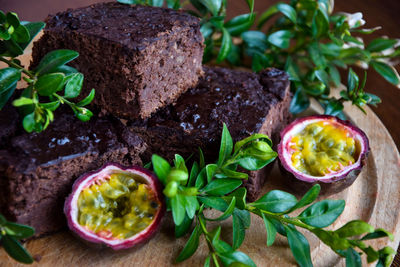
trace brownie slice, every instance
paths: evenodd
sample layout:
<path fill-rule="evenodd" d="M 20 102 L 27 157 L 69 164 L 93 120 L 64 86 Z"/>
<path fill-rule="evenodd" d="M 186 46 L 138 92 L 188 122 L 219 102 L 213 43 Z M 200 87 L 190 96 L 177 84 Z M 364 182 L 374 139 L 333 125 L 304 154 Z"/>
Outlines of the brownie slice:
<path fill-rule="evenodd" d="M 39 134 L 34 133 L 30 134 L 26 133 L 13 137 L 5 149 L 0 150 L 0 186 L 2 190 L 0 197 L 0 212 L 13 221 L 29 225 L 34 227 L 38 236 L 59 230 L 67 224 L 63 212 L 63 206 L 65 198 L 71 191 L 73 182 L 83 173 L 99 168 L 108 161 L 114 161 L 126 165 L 141 164 L 140 155 L 146 148 L 145 143 L 136 135 L 132 133 L 125 138 L 131 143 L 126 144 L 122 137 L 117 135 L 123 125 L 118 121 L 108 118 L 93 118 L 87 123 L 80 122 L 68 112 L 59 115 L 46 131 Z"/>
<path fill-rule="evenodd" d="M 205 75 L 196 87 L 189 90 L 178 99 L 176 105 L 165 108 L 147 120 L 130 122 L 130 131 L 141 133 L 149 147 L 147 158 L 154 152 L 172 160 L 175 153 L 187 156 L 196 151 L 198 147 L 202 148 L 208 159 L 216 159 L 218 154 L 223 122 L 226 124 L 234 140 L 237 141 L 254 133 L 264 133 L 271 137 L 274 143 L 278 143 L 280 130 L 288 123 L 290 116 L 289 109 L 291 98 L 288 76 L 285 72 L 272 68 L 264 70 L 258 74 L 230 69 L 204 67 Z M 261 171 L 249 173 L 249 178 L 246 183 L 249 199 L 254 201 L 264 183 L 268 170 L 267 168 Z"/>
<path fill-rule="evenodd" d="M 47 24 L 42 37 L 34 46 L 32 67 L 36 66 L 41 58 L 48 52 L 55 49 L 72 49 L 78 51 L 80 56 L 70 64 L 85 75 L 83 94 L 87 94 L 92 88 L 96 88 L 96 96 L 94 102 L 104 110 L 120 117 L 131 118 L 146 118 L 157 109 L 173 102 L 184 92 L 198 82 L 198 78 L 202 73 L 203 38 L 200 32 L 199 19 L 184 12 L 170 9 L 136 5 L 126 5 L 115 2 L 94 4 L 88 7 L 68 10 L 47 18 Z"/>

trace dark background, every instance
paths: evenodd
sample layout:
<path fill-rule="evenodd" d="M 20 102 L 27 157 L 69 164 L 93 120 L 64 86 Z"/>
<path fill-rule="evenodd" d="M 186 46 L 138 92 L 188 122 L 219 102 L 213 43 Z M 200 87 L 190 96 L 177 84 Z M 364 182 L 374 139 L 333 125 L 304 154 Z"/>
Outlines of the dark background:
<path fill-rule="evenodd" d="M 371 28 L 377 26 L 382 26 L 382 29 L 369 36 L 363 37 L 367 41 L 378 36 L 386 35 L 392 38 L 400 38 L 400 0 L 337 0 L 335 3 L 335 12 L 340 11 L 352 13 L 357 12 L 362 12 L 367 23 L 364 27 Z M 366 87 L 366 91 L 376 94 L 382 99 L 382 103 L 377 108 L 373 108 L 373 110 L 383 122 L 393 138 L 398 148 L 400 147 L 400 103 L 400 90 L 386 81 L 372 70 L 368 70 L 368 75 Z M 48 14 L 64 10 L 68 8 L 74 8 L 88 5 L 99 2 L 103 0 L 5 0 L 0 0 L 0 9 L 6 12 L 11 11 L 17 12 L 21 20 L 36 21 L 43 21 Z M 248 12 L 246 1 L 242 0 L 228 0 L 228 16 L 232 17 L 236 15 Z M 274 3 L 279 1 L 273 0 L 256 0 L 255 11 L 261 12 Z M 400 259 L 399 252 L 392 266 L 400 266 Z"/>

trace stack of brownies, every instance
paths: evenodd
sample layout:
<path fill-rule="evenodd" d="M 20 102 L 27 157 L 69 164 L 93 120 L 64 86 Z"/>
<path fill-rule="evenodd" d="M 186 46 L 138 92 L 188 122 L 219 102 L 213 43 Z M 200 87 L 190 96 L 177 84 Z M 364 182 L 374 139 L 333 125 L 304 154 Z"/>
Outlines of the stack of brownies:
<path fill-rule="evenodd" d="M 203 42 L 198 19 L 181 11 L 152 7 L 123 5 L 115 2 L 110 2 L 62 12 L 48 18 L 44 34 L 33 46 L 33 68 L 45 54 L 54 49 L 74 49 L 81 55 L 71 65 L 85 75 L 83 95 L 87 94 L 91 88 L 97 89 L 93 107 L 99 111 L 89 122 L 80 122 L 69 112 L 57 112 L 55 121 L 43 133 L 25 133 L 21 127 L 17 111 L 9 104 L 0 113 L 0 188 L 0 212 L 11 220 L 30 225 L 36 229 L 36 236 L 58 231 L 66 225 L 62 210 L 64 199 L 69 193 L 73 183 L 81 174 L 98 168 L 108 161 L 116 162 L 126 165 L 140 165 L 149 161 L 152 154 L 156 153 L 169 159 L 177 152 L 186 158 L 200 147 L 210 159 L 216 158 L 223 122 L 227 125 L 235 142 L 255 132 L 270 135 L 276 143 L 280 129 L 289 121 L 289 105 L 291 99 L 288 76 L 282 71 L 275 69 L 266 69 L 259 74 L 216 67 L 202 66 Z M 267 175 L 266 170 L 250 173 L 246 185 L 251 201 L 257 197 Z"/>

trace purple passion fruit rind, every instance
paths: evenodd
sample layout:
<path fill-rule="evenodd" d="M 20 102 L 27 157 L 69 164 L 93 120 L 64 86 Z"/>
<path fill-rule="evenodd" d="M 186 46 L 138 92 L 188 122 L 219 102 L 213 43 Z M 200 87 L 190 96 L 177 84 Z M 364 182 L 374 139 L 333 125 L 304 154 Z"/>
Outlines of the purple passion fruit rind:
<path fill-rule="evenodd" d="M 337 193 L 352 185 L 366 163 L 370 148 L 368 139 L 365 133 L 360 129 L 351 124 L 349 121 L 344 121 L 336 117 L 328 115 L 316 115 L 296 119 L 285 128 L 281 133 L 281 141 L 278 145 L 278 153 L 280 170 L 283 175 L 286 184 L 296 192 L 300 194 L 304 193 L 316 183 L 321 184 L 321 194 L 326 196 Z M 346 130 L 354 140 L 356 149 L 354 157 L 355 162 L 344 167 L 339 171 L 329 173 L 322 176 L 315 176 L 301 172 L 293 166 L 290 151 L 289 144 L 294 136 L 299 135 L 306 127 L 315 122 L 325 122 L 328 124 L 337 125 L 341 128 Z"/>
<path fill-rule="evenodd" d="M 162 186 L 157 177 L 147 169 L 138 166 L 126 167 L 120 165 L 116 163 L 106 163 L 103 167 L 96 171 L 90 172 L 83 175 L 75 181 L 72 188 L 72 192 L 65 201 L 64 210 L 70 230 L 82 239 L 94 244 L 100 245 L 99 247 L 109 247 L 114 250 L 127 249 L 131 247 L 148 241 L 157 231 L 161 225 L 161 221 L 164 216 L 166 209 L 164 199 L 162 192 Z M 152 193 L 158 204 L 157 210 L 153 217 L 153 219 L 148 226 L 136 234 L 125 239 L 121 239 L 97 234 L 90 229 L 82 225 L 78 221 L 79 209 L 78 204 L 78 200 L 81 192 L 94 184 L 93 182 L 114 173 L 122 173 L 138 177 L 152 190 Z"/>

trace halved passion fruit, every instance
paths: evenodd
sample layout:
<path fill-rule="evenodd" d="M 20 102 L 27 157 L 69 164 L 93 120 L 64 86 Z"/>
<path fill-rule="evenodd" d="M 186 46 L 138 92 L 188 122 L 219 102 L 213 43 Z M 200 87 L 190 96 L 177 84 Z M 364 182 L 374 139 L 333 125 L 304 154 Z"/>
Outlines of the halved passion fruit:
<path fill-rule="evenodd" d="M 351 185 L 355 180 L 360 172 L 362 167 L 365 163 L 369 150 L 369 145 L 368 138 L 362 130 L 352 125 L 350 122 L 341 120 L 336 117 L 327 115 L 316 115 L 297 119 L 287 126 L 281 133 L 281 141 L 278 147 L 278 153 L 281 165 L 284 169 L 285 176 L 289 179 L 289 185 L 301 193 L 302 193 L 316 183 L 321 184 L 321 194 L 327 195 L 336 193 Z"/>
<path fill-rule="evenodd" d="M 162 218 L 165 212 L 165 206 L 163 198 L 161 185 L 156 176 L 144 168 L 136 166 L 132 167 L 123 167 L 114 163 L 110 163 L 105 165 L 97 171 L 86 174 L 77 179 L 73 186 L 72 192 L 66 200 L 64 208 L 64 212 L 67 218 L 69 228 L 79 236 L 87 241 L 95 243 L 103 244 L 115 250 L 125 249 L 147 240 L 154 234 L 159 227 Z"/>

